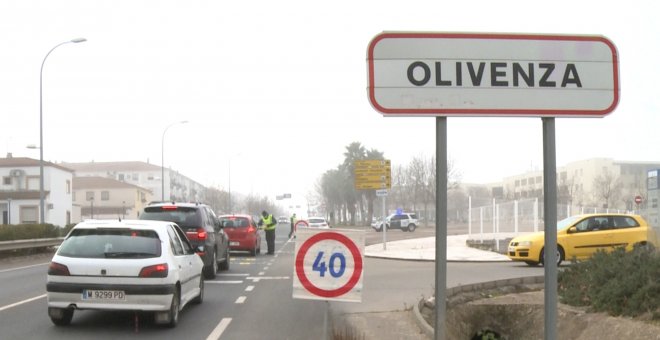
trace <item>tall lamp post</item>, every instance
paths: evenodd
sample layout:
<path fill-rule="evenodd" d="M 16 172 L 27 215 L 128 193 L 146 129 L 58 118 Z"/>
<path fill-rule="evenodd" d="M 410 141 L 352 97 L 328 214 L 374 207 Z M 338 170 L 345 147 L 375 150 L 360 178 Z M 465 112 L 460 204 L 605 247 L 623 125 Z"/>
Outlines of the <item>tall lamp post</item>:
<path fill-rule="evenodd" d="M 45 207 L 44 200 L 45 202 L 44 185 L 43 143 L 43 73 L 44 65 L 49 55 L 58 47 L 65 44 L 70 43 L 79 43 L 87 41 L 85 38 L 77 38 L 71 40 L 60 43 L 53 47 L 45 56 L 42 62 L 40 72 L 40 120 L 40 160 L 39 164 L 40 170 L 40 223 L 45 223 Z"/>
<path fill-rule="evenodd" d="M 164 190 L 165 186 L 164 171 L 165 167 L 164 160 L 164 141 L 165 135 L 168 129 L 173 126 L 179 124 L 184 124 L 189 122 L 187 121 L 180 121 L 171 124 L 167 126 L 164 130 L 162 135 L 161 152 L 161 174 L 162 194 L 161 201 L 165 201 L 165 194 Z"/>

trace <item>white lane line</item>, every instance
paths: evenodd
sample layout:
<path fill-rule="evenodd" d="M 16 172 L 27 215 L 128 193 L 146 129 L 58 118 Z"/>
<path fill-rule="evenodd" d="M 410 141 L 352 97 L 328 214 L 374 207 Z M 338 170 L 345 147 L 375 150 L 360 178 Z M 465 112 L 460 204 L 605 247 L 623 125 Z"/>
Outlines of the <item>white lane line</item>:
<path fill-rule="evenodd" d="M 247 297 L 245 296 L 240 296 L 240 298 L 239 296 L 235 302 L 237 304 L 243 304 L 245 301 Z"/>
<path fill-rule="evenodd" d="M 40 266 L 47 265 L 50 263 L 40 263 L 42 264 L 38 264 L 26 266 L 21 267 L 13 268 L 2 270 L 0 270 L 0 273 L 8 272 L 12 271 L 25 269 Z"/>
<path fill-rule="evenodd" d="M 252 285 L 250 285 L 246 287 L 245 291 L 254 291 L 252 290 L 256 287 Z"/>
<path fill-rule="evenodd" d="M 228 273 L 224 274 L 217 274 L 217 276 L 248 276 L 251 274 L 245 273 Z"/>
<path fill-rule="evenodd" d="M 257 274 L 260 276 L 261 276 L 265 274 L 265 273 L 266 272 L 262 271 Z"/>
<path fill-rule="evenodd" d="M 229 324 L 232 320 L 232 318 L 223 318 L 220 322 L 206 339 L 207 340 L 218 340 Z"/>
<path fill-rule="evenodd" d="M 47 294 L 43 294 L 43 295 L 38 296 L 21 301 L 8 305 L 1 307 L 0 306 L 0 311 L 4 311 L 4 310 L 12 308 L 22 304 L 26 303 L 39 299 L 43 298 L 47 296 Z"/>
<path fill-rule="evenodd" d="M 267 266 L 263 268 L 263 271 L 267 271 L 269 267 Z"/>
<path fill-rule="evenodd" d="M 253 281 L 253 283 L 257 283 L 261 280 L 258 278 L 251 278 Z"/>
<path fill-rule="evenodd" d="M 258 277 L 248 277 L 245 279 L 250 280 L 287 280 L 291 278 L 288 276 L 260 276 Z"/>
<path fill-rule="evenodd" d="M 245 282 L 241 280 L 237 280 L 233 281 L 229 280 L 230 281 L 205 281 L 205 283 L 216 284 L 239 284 Z"/>

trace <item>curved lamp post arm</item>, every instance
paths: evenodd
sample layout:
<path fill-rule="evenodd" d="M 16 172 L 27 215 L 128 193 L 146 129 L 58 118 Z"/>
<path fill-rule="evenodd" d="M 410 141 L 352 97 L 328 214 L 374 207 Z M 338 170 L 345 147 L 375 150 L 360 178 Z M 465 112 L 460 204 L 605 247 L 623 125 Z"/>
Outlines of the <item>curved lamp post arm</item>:
<path fill-rule="evenodd" d="M 76 38 L 71 40 L 60 43 L 51 48 L 44 58 L 41 65 L 40 72 L 39 90 L 40 114 L 39 120 L 40 122 L 40 133 L 39 131 L 40 138 L 40 160 L 39 164 L 40 168 L 40 223 L 45 223 L 45 209 L 44 178 L 43 155 L 43 95 L 43 71 L 45 63 L 49 55 L 58 47 L 65 44 L 72 43 L 79 43 L 87 41 L 85 38 Z"/>

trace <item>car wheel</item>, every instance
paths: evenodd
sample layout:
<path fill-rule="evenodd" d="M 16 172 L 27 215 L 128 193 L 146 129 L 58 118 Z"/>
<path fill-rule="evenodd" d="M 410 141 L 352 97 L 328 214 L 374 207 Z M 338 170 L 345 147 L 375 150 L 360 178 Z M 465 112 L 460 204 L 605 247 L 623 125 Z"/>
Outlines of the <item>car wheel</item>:
<path fill-rule="evenodd" d="M 73 316 L 74 310 L 71 308 L 59 308 L 49 307 L 49 315 L 53 323 L 57 326 L 66 326 L 70 324 Z"/>
<path fill-rule="evenodd" d="M 416 228 L 416 225 L 414 224 L 409 224 L 407 228 L 408 231 L 410 232 L 414 232 Z"/>
<path fill-rule="evenodd" d="M 178 323 L 179 311 L 180 300 L 179 295 L 179 289 L 175 287 L 175 291 L 172 300 L 171 304 L 170 309 L 168 312 L 168 317 L 169 321 L 167 324 L 168 327 L 172 328 L 176 327 Z"/>
<path fill-rule="evenodd" d="M 230 252 L 228 246 L 226 249 L 224 260 L 225 261 L 219 264 L 220 270 L 225 271 L 229 270 L 230 264 Z"/>
<path fill-rule="evenodd" d="M 564 253 L 563 248 L 560 247 L 562 246 L 558 246 L 556 255 L 557 261 L 556 265 L 559 266 L 564 259 Z M 539 260 L 541 264 L 544 264 L 544 247 L 541 251 Z"/>
<path fill-rule="evenodd" d="M 217 260 L 216 251 L 217 250 L 213 249 L 211 260 L 211 262 L 208 266 L 204 267 L 204 276 L 209 279 L 213 279 L 216 277 L 217 273 Z"/>
<path fill-rule="evenodd" d="M 255 243 L 254 247 L 251 251 L 250 249 L 250 255 L 252 256 L 256 256 L 258 248 L 257 249 L 257 244 Z"/>
<path fill-rule="evenodd" d="M 383 231 L 383 227 L 382 223 L 379 227 L 379 228 L 376 229 L 377 232 L 382 232 Z"/>
<path fill-rule="evenodd" d="M 205 285 L 204 280 L 200 275 L 200 280 L 199 287 L 200 291 L 197 297 L 196 297 L 191 301 L 196 304 L 200 304 L 203 302 Z"/>

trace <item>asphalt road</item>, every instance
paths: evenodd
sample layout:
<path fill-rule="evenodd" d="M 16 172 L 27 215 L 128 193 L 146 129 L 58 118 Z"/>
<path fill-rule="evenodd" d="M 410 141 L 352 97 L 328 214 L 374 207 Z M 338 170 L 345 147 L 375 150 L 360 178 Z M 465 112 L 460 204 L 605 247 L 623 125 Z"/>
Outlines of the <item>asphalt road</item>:
<path fill-rule="evenodd" d="M 359 315 L 365 313 L 403 311 L 424 296 L 429 296 L 433 292 L 435 269 L 434 262 L 420 262 L 365 258 L 362 303 L 332 302 L 292 299 L 292 284 L 294 243 L 287 241 L 288 225 L 279 225 L 277 232 L 276 247 L 279 253 L 275 256 L 260 254 L 257 258 L 234 252 L 229 271 L 220 273 L 215 280 L 207 280 L 205 298 L 203 304 L 187 306 L 180 315 L 179 325 L 173 330 L 154 325 L 148 314 L 98 312 L 94 311 L 76 311 L 70 327 L 55 327 L 48 318 L 45 294 L 45 274 L 49 256 L 38 256 L 17 261 L 0 260 L 0 331 L 0 339 L 114 339 L 118 338 L 163 339 L 325 339 L 332 322 L 343 315 Z M 448 263 L 448 286 L 512 277 L 540 275 L 544 269 L 509 263 Z M 435 232 L 430 228 L 420 228 L 413 233 L 391 230 L 388 234 L 388 240 L 432 236 Z M 379 243 L 382 239 L 382 234 L 366 228 L 366 244 Z"/>

